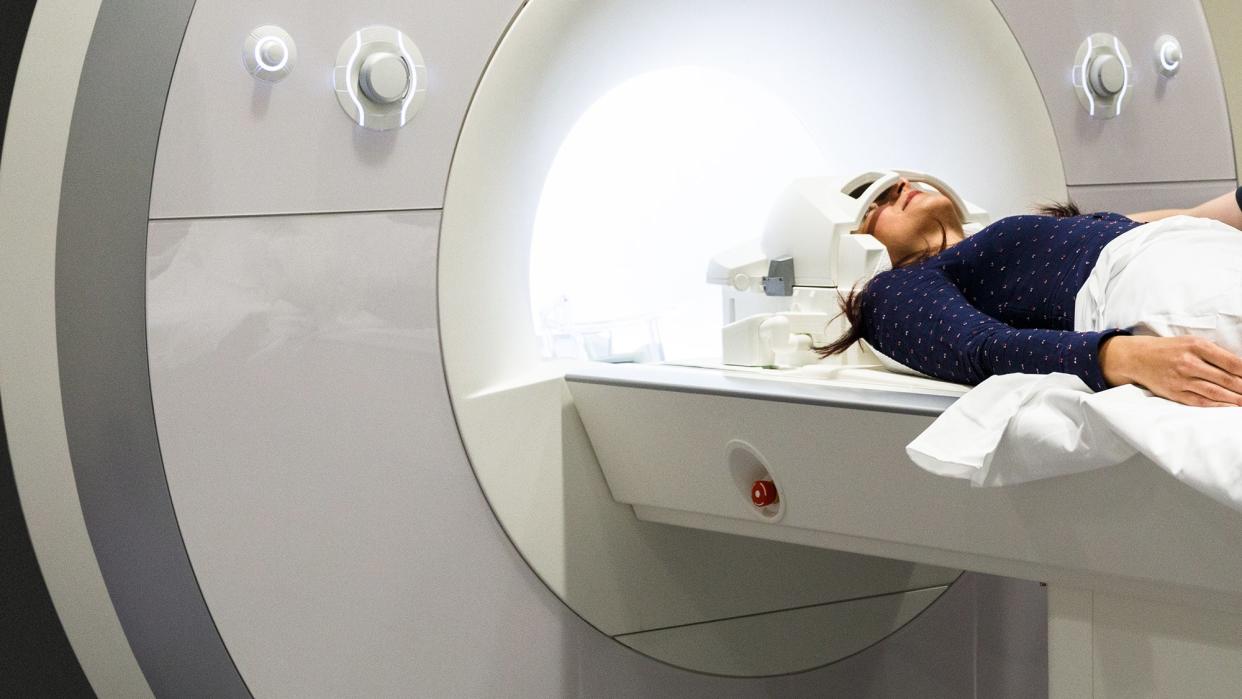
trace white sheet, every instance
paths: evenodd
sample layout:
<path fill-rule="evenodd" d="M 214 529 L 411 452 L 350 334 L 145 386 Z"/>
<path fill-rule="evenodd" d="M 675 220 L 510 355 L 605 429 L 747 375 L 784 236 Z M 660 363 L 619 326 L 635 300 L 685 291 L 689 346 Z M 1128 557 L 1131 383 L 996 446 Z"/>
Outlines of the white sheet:
<path fill-rule="evenodd" d="M 967 393 L 906 448 L 909 455 L 920 466 L 936 474 L 967 479 L 977 486 L 1000 486 L 1090 470 L 1119 463 L 1139 452 L 1182 481 L 1219 501 L 1242 511 L 1242 408 L 1194 408 L 1160 398 L 1130 384 L 1094 394 L 1077 376 L 1011 374 L 991 377 Z M 1076 299 L 1075 329 L 1080 331 L 1127 327 L 1137 334 L 1168 336 L 1192 334 L 1205 336 L 1242 355 L 1242 232 L 1216 221 L 1180 216 L 1139 226 L 1108 243 Z"/>

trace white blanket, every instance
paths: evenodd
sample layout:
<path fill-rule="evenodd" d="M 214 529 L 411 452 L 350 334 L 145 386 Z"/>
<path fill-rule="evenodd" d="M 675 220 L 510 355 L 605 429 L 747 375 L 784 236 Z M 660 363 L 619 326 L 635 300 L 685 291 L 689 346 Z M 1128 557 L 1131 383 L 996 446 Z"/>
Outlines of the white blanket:
<path fill-rule="evenodd" d="M 960 399 L 906 448 L 912 460 L 935 474 L 967 479 L 978 486 L 1001 486 L 1116 465 L 1139 452 L 1183 482 L 1222 502 L 1242 511 L 1242 407 L 1196 408 L 1172 402 L 1130 385 L 1095 393 L 1076 376 L 1010 374 L 990 377 Z M 1076 299 L 1075 330 L 1083 331 L 1130 327 L 1135 334 L 1170 336 L 1193 334 L 1207 337 L 1242 355 L 1242 232 L 1216 221 L 1180 216 L 1139 226 L 1108 243 Z"/>

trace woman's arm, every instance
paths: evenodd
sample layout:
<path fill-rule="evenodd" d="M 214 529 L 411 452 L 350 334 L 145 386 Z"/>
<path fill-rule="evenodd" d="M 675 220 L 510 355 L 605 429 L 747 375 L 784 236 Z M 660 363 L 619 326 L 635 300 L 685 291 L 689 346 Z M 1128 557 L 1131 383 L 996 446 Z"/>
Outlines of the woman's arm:
<path fill-rule="evenodd" d="M 1136 384 L 1161 397 L 1188 405 L 1204 407 L 1242 406 L 1242 358 L 1204 338 L 1192 336 L 1166 337 L 1140 336 L 1117 336 L 1102 341 L 1099 355 L 1102 373 L 1109 385 Z"/>
<path fill-rule="evenodd" d="M 1177 215 L 1186 215 L 1217 220 L 1242 230 L 1242 186 L 1236 190 L 1219 196 L 1190 209 L 1174 209 L 1156 210 L 1127 215 L 1133 220 L 1143 222 L 1149 222 Z"/>
<path fill-rule="evenodd" d="M 1011 373 L 1047 374 L 1057 372 L 1077 375 L 1094 390 L 1103 390 L 1109 387 L 1102 372 L 1098 352 L 1103 340 L 1125 331 L 1087 332 L 1014 328 L 977 310 L 940 270 L 908 268 L 876 276 L 862 296 L 863 336 L 882 353 L 915 370 L 940 379 L 974 385 L 993 375 Z"/>
<path fill-rule="evenodd" d="M 1017 329 L 984 314 L 969 303 L 958 288 L 938 270 L 903 270 L 878 276 L 864 294 L 863 336 L 882 353 L 924 374 L 958 383 L 977 384 L 992 375 L 1010 373 L 1067 373 L 1079 376 L 1088 386 L 1097 391 L 1124 384 L 1136 384 L 1161 397 L 1191 406 L 1242 406 L 1242 358 L 1205 338 L 1190 336 L 1169 337 L 1131 336 L 1123 331 L 1087 332 Z"/>

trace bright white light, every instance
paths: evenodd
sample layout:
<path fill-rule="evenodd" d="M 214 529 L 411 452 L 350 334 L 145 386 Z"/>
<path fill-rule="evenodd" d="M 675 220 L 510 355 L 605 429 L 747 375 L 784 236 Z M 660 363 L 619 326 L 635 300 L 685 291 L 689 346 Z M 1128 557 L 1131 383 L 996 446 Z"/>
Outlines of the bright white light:
<path fill-rule="evenodd" d="M 256 45 L 254 51 L 254 57 L 257 64 L 261 69 L 271 72 L 275 72 L 279 71 L 285 67 L 289 60 L 289 51 L 287 46 L 281 38 L 274 36 L 267 36 L 260 40 Z M 277 64 L 273 65 L 267 63 L 263 54 L 263 49 L 270 44 L 274 44 L 279 46 L 281 51 L 281 59 Z"/>
<path fill-rule="evenodd" d="M 356 60 L 361 48 L 361 31 L 355 32 L 356 46 L 347 63 L 347 91 L 358 111 L 358 122 L 360 126 L 365 126 L 365 112 L 357 95 L 357 65 Z"/>
<path fill-rule="evenodd" d="M 1123 85 L 1121 90 L 1116 99 L 1116 116 L 1121 115 L 1121 109 L 1125 95 L 1130 83 L 1129 72 L 1129 67 L 1123 57 L 1122 49 L 1118 38 L 1114 36 L 1114 46 L 1118 60 L 1121 64 L 1123 69 Z"/>
<path fill-rule="evenodd" d="M 624 354 L 644 340 L 630 340 L 630 347 L 617 346 L 621 335 L 649 327 L 662 344 L 665 360 L 720 356 L 721 290 L 705 282 L 706 265 L 714 254 L 762 234 L 763 223 L 776 196 L 793 178 L 828 172 L 827 164 L 805 127 L 789 109 L 760 86 L 719 71 L 684 67 L 655 71 L 629 80 L 605 95 L 583 114 L 562 144 L 547 176 L 534 225 L 531 256 L 531 297 L 536 331 L 544 335 L 557 327 L 595 333 L 592 342 L 601 343 L 600 328 L 614 327 L 612 354 Z"/>
<path fill-rule="evenodd" d="M 1169 41 L 1162 45 L 1159 57 L 1161 65 L 1166 71 L 1173 71 L 1177 69 L 1180 64 L 1180 60 L 1173 60 L 1168 57 L 1178 48 L 1173 42 Z"/>
<path fill-rule="evenodd" d="M 1089 115 L 1095 117 L 1095 101 L 1092 92 L 1092 88 L 1089 82 L 1088 75 L 1088 67 L 1093 57 L 1093 44 L 1092 37 L 1088 37 L 1087 42 L 1086 54 L 1081 65 L 1082 83 L 1083 89 L 1089 103 Z"/>
<path fill-rule="evenodd" d="M 397 33 L 397 39 L 400 52 L 405 61 L 406 66 L 408 73 L 408 80 L 407 93 L 401 107 L 400 122 L 403 125 L 408 122 L 407 114 L 409 106 L 415 95 L 418 88 L 417 72 L 413 58 L 404 45 L 403 38 L 403 34 Z"/>

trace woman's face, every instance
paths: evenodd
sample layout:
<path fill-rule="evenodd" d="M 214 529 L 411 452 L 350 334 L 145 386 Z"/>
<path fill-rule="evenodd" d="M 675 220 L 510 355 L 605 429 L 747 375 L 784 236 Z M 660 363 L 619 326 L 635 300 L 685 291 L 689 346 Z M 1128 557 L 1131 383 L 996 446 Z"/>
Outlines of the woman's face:
<path fill-rule="evenodd" d="M 869 208 L 858 232 L 872 235 L 888 248 L 891 257 L 898 259 L 912 253 L 923 250 L 929 235 L 939 236 L 945 222 L 956 220 L 956 211 L 951 200 L 940 192 L 926 190 L 913 186 L 904 178 L 886 190 Z"/>

